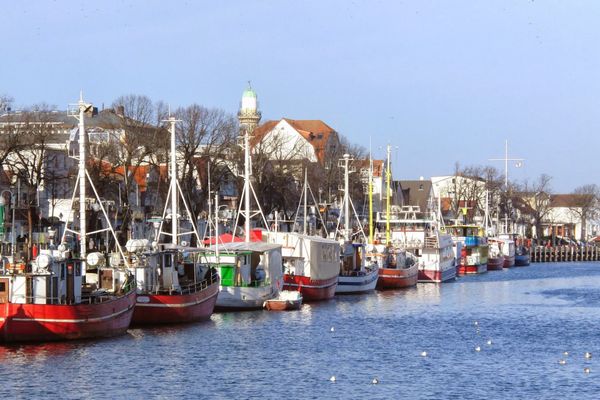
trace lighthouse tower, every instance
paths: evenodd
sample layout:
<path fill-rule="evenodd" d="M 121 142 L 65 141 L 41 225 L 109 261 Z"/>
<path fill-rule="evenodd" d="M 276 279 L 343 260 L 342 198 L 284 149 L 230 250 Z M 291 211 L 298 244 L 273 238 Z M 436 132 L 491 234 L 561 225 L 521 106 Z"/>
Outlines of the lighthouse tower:
<path fill-rule="evenodd" d="M 240 109 L 238 113 L 238 118 L 240 126 L 240 130 L 243 132 L 245 130 L 250 134 L 258 125 L 261 118 L 261 114 L 258 108 L 257 96 L 251 87 L 250 82 L 248 82 L 248 88 L 243 92 Z"/>

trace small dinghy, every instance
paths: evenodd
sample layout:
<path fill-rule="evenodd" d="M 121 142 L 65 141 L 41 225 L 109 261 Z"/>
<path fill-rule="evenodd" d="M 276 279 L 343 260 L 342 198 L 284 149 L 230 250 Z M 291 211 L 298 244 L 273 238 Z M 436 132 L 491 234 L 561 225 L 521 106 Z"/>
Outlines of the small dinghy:
<path fill-rule="evenodd" d="M 301 308 L 302 302 L 302 294 L 297 291 L 287 291 L 285 290 L 280 292 L 278 297 L 265 301 L 263 305 L 267 310 L 272 311 L 278 311 L 297 310 Z"/>

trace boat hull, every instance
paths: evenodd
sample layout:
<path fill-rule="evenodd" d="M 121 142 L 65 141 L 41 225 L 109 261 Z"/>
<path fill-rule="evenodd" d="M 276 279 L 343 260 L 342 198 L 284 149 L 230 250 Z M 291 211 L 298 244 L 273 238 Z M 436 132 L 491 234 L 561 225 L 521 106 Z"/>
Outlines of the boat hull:
<path fill-rule="evenodd" d="M 512 256 L 504 256 L 504 259 L 503 268 L 509 268 L 514 266 L 515 264 L 515 257 L 514 255 Z"/>
<path fill-rule="evenodd" d="M 277 300 L 273 299 L 265 302 L 264 306 L 267 310 L 272 311 L 283 311 L 296 310 L 300 309 L 302 304 L 302 300 Z"/>
<path fill-rule="evenodd" d="M 184 294 L 139 294 L 133 316 L 132 324 L 137 325 L 170 324 L 195 322 L 209 319 L 214 310 L 217 298 L 219 286 L 217 281 L 204 289 L 194 293 Z"/>
<path fill-rule="evenodd" d="M 378 282 L 379 271 L 377 268 L 373 268 L 362 275 L 352 276 L 340 275 L 338 278 L 338 282 L 335 290 L 335 294 L 347 294 L 368 292 L 374 290 Z"/>
<path fill-rule="evenodd" d="M 449 264 L 439 268 L 420 268 L 418 275 L 418 282 L 427 283 L 440 283 L 448 281 L 456 278 L 456 268 L 453 263 L 449 263 Z"/>
<path fill-rule="evenodd" d="M 56 305 L 36 304 L 22 304 L 6 303 L 0 306 L 0 342 L 38 342 L 96 338 L 117 336 L 125 333 L 131 322 L 136 301 L 136 294 L 133 289 L 126 295 L 97 304 Z"/>
<path fill-rule="evenodd" d="M 279 291 L 273 286 L 248 287 L 234 286 L 221 286 L 219 289 L 219 294 L 216 303 L 215 309 L 218 311 L 234 311 L 255 310 L 262 309 L 265 301 L 272 299 L 278 296 Z"/>
<path fill-rule="evenodd" d="M 457 274 L 460 275 L 475 274 L 479 274 L 487 272 L 488 268 L 487 264 L 480 264 L 476 265 L 459 265 L 457 268 Z"/>
<path fill-rule="evenodd" d="M 284 274 L 284 290 L 293 290 L 298 291 L 302 294 L 304 302 L 321 301 L 331 299 L 335 294 L 336 288 L 338 284 L 338 275 L 328 279 L 318 280 L 312 280 L 310 277 L 297 275 L 292 275 Z"/>
<path fill-rule="evenodd" d="M 388 289 L 395 289 L 415 286 L 417 283 L 419 273 L 417 264 L 415 264 L 409 268 L 402 268 L 398 269 L 394 268 L 379 268 L 379 276 L 377 284 L 377 289 L 381 290 Z"/>
<path fill-rule="evenodd" d="M 499 257 L 493 258 L 495 257 L 489 257 L 487 267 L 488 271 L 495 270 L 502 270 L 503 268 L 504 261 L 504 257 Z"/>
<path fill-rule="evenodd" d="M 529 255 L 516 255 L 514 265 L 517 266 L 526 266 L 530 265 L 530 260 Z"/>

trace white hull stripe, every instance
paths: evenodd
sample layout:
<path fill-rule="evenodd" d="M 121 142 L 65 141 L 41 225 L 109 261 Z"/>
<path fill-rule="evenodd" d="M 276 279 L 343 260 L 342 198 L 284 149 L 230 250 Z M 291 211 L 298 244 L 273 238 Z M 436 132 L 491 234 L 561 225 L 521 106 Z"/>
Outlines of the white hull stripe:
<path fill-rule="evenodd" d="M 388 278 L 407 279 L 412 278 L 419 275 L 416 273 L 412 275 L 404 275 L 406 276 L 398 275 L 391 275 L 381 274 L 378 276 L 384 278 Z"/>
<path fill-rule="evenodd" d="M 106 316 L 94 318 L 68 319 L 62 319 L 40 318 L 11 318 L 10 321 L 27 322 L 38 322 L 61 323 L 83 323 L 98 322 L 107 320 L 115 318 L 120 315 L 132 310 L 133 306 L 131 306 L 126 309 L 120 311 Z"/>
<path fill-rule="evenodd" d="M 136 303 L 136 307 L 142 307 L 165 308 L 180 308 L 192 306 L 205 302 L 213 297 L 217 296 L 218 292 L 206 298 L 199 301 L 190 302 L 186 303 L 175 303 L 171 304 L 157 303 Z"/>

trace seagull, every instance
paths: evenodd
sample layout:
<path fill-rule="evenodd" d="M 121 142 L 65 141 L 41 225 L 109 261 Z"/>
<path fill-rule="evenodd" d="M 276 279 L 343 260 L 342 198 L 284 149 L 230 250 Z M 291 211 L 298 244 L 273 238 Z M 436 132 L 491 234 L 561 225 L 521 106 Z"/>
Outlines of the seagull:
<path fill-rule="evenodd" d="M 585 367 L 587 368 L 584 368 L 584 372 L 585 374 L 589 374 L 591 371 L 589 367 Z"/>
<path fill-rule="evenodd" d="M 490 338 L 487 342 L 488 345 L 492 345 L 492 341 Z"/>
<path fill-rule="evenodd" d="M 333 328 L 332 326 L 330 329 L 330 332 L 334 332 L 335 330 L 334 326 Z"/>
<path fill-rule="evenodd" d="M 474 321 L 474 325 L 477 326 L 478 326 L 478 321 Z"/>
<path fill-rule="evenodd" d="M 564 351 L 563 354 L 563 355 L 568 356 L 569 354 L 569 352 L 568 351 Z"/>
<path fill-rule="evenodd" d="M 424 357 L 428 356 L 427 355 L 427 353 L 428 352 L 425 351 L 421 352 L 421 356 Z"/>
<path fill-rule="evenodd" d="M 373 379 L 371 383 L 374 384 L 378 384 L 379 382 L 379 381 L 376 377 L 374 378 Z"/>
<path fill-rule="evenodd" d="M 584 356 L 586 359 L 590 359 L 592 358 L 592 354 L 589 352 L 585 352 Z"/>
<path fill-rule="evenodd" d="M 566 361 L 562 359 L 560 360 L 559 361 L 560 366 L 561 365 L 565 365 L 566 363 Z"/>
<path fill-rule="evenodd" d="M 481 347 L 480 346 L 476 346 L 475 349 L 476 352 L 480 352 L 481 351 Z"/>
<path fill-rule="evenodd" d="M 333 375 L 332 375 L 329 380 L 332 382 L 336 382 L 336 377 Z"/>

